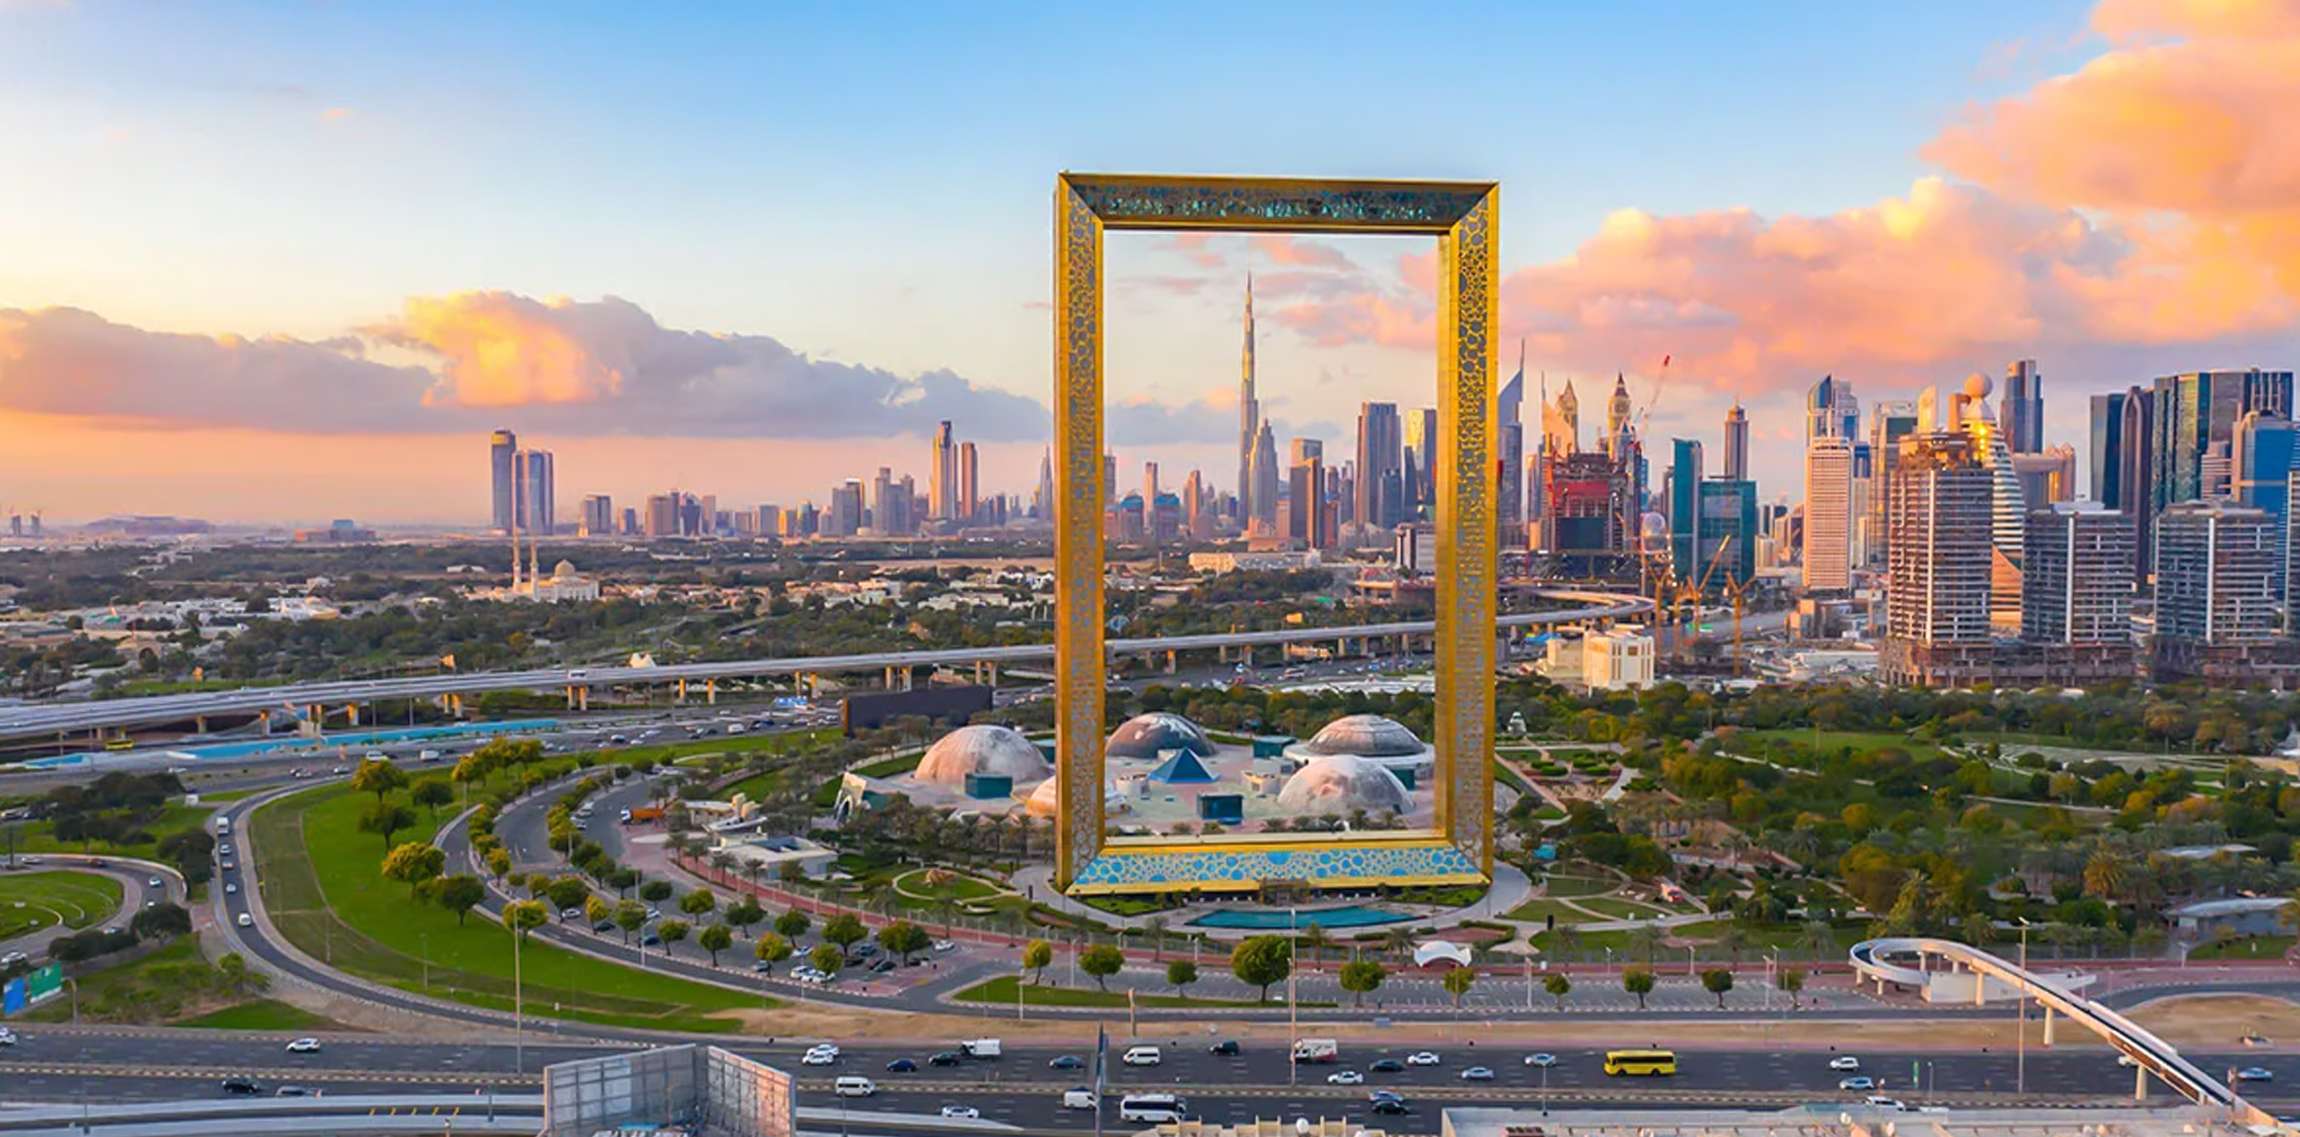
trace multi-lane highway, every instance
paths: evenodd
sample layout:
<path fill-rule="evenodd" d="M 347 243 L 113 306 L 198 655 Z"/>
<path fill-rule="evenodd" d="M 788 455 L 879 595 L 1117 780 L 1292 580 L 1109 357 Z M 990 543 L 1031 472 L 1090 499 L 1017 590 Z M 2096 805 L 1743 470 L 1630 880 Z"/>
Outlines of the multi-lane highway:
<path fill-rule="evenodd" d="M 200 717 L 317 706 L 362 705 L 385 700 L 477 694 L 496 690 L 541 690 L 877 670 L 916 666 L 1020 662 L 1051 659 L 1055 650 L 1050 643 L 776 658 L 640 667 L 557 668 L 299 684 L 70 703 L 0 706 L 0 738 L 42 737 L 84 731 L 186 721 Z M 1111 654 L 1159 653 L 1347 639 L 1426 635 L 1435 630 L 1432 621 L 1410 621 L 1339 627 L 1308 627 L 1105 641 Z M 1504 628 L 1537 627 L 1650 613 L 1652 601 L 1635 595 L 1555 590 L 1541 595 L 1570 605 L 1549 610 L 1505 615 L 1497 622 Z"/>

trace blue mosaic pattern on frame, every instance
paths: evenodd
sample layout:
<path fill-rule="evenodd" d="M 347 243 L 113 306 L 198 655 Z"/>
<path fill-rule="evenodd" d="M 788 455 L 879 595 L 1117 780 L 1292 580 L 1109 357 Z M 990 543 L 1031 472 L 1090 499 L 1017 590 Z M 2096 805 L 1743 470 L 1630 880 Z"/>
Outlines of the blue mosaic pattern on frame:
<path fill-rule="evenodd" d="M 1075 882 L 1081 886 L 1166 885 L 1185 887 L 1195 884 L 1271 880 L 1385 879 L 1450 877 L 1483 880 L 1479 867 L 1459 848 L 1446 844 L 1403 846 L 1343 846 L 1330 849 L 1216 850 L 1128 854 L 1107 851 L 1086 864 Z"/>

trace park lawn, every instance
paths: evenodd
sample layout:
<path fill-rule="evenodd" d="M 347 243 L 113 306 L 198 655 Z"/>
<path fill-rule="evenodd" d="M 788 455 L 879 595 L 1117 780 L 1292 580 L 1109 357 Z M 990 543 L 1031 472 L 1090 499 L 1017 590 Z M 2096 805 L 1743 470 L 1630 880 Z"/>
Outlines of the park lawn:
<path fill-rule="evenodd" d="M 72 1022 L 73 991 L 81 1005 L 91 1007 L 102 1002 L 107 993 L 117 987 L 141 985 L 150 970 L 164 965 L 204 962 L 195 936 L 181 936 L 150 954 L 125 964 L 102 966 L 102 957 L 97 960 L 98 970 L 80 972 L 73 976 L 66 993 L 26 1012 L 24 1017 L 33 1021 Z"/>
<path fill-rule="evenodd" d="M 1614 891 L 1621 885 L 1619 880 L 1607 877 L 1583 876 L 1564 873 L 1550 873 L 1540 881 L 1545 887 L 1545 895 L 1552 897 L 1570 897 L 1577 898 L 1603 895 Z"/>
<path fill-rule="evenodd" d="M 912 897 L 936 900 L 946 897 L 961 903 L 983 901 L 999 895 L 1001 890 L 983 881 L 954 872 L 949 880 L 938 886 L 929 884 L 926 879 L 927 870 L 922 869 L 903 874 L 893 881 L 894 890 Z"/>
<path fill-rule="evenodd" d="M 1528 900 L 1503 914 L 1505 919 L 1516 921 L 1540 922 L 1554 917 L 1557 923 L 1566 924 L 1589 922 L 1593 917 L 1583 912 L 1567 906 L 1560 899 L 1536 897 Z"/>
<path fill-rule="evenodd" d="M 2287 935 L 2249 937 L 2199 945 L 2188 954 L 2190 960 L 2281 959 L 2293 946 L 2296 937 Z"/>
<path fill-rule="evenodd" d="M 113 877 L 98 873 L 63 870 L 50 870 L 0 876 L 0 940 L 61 923 L 66 928 L 81 929 L 101 922 L 120 910 L 124 887 Z"/>
<path fill-rule="evenodd" d="M 1944 752 L 1935 744 L 1919 741 L 1903 733 L 1884 731 L 1875 732 L 1814 730 L 1807 728 L 1776 728 L 1772 729 L 1743 731 L 1740 736 L 1802 743 L 1808 746 L 1818 745 L 1823 752 L 1832 752 L 1840 748 L 1848 747 L 1857 752 L 1886 748 L 1897 748 L 1908 752 L 1912 757 L 1923 760 L 1942 756 Z"/>
<path fill-rule="evenodd" d="M 745 733 L 630 747 L 599 754 L 603 762 L 609 761 L 619 764 L 633 764 L 650 759 L 662 764 L 684 758 L 714 754 L 740 755 L 788 753 L 836 738 L 837 730 L 830 728 L 804 731 Z"/>
<path fill-rule="evenodd" d="M 257 1031 L 347 1031 L 356 1029 L 295 1006 L 267 998 L 259 998 L 203 1014 L 178 1020 L 170 1025 L 181 1027 Z"/>
<path fill-rule="evenodd" d="M 1657 906 L 1611 896 L 1578 897 L 1575 901 L 1583 907 L 1617 919 L 1644 919 L 1659 915 L 1666 914 L 1665 910 Z"/>
<path fill-rule="evenodd" d="M 255 788 L 220 791 L 195 791 L 202 804 L 211 804 L 235 802 L 251 796 L 259 791 Z"/>
<path fill-rule="evenodd" d="M 952 998 L 959 1002 L 1013 1006 L 1016 1002 L 1018 986 L 1024 1006 L 1123 1008 L 1129 1004 L 1125 990 L 1105 990 L 1022 983 L 1016 976 L 1000 976 L 955 992 Z M 1136 996 L 1135 1005 L 1154 1008 L 1232 1008 L 1283 1005 L 1279 1003 L 1258 1004 L 1251 1000 L 1222 1000 L 1142 993 Z M 1299 1007 L 1331 1007 L 1331 1003 L 1302 1001 Z"/>
<path fill-rule="evenodd" d="M 21 854 L 66 852 L 157 859 L 156 847 L 159 840 L 177 832 L 202 828 L 211 810 L 208 805 L 188 806 L 172 800 L 154 821 L 143 828 L 153 837 L 151 841 L 121 844 L 102 841 L 84 842 L 62 842 L 56 839 L 52 821 L 37 821 L 22 825 L 16 841 L 16 851 Z"/>
<path fill-rule="evenodd" d="M 406 989 L 483 1007 L 509 1009 L 513 1002 L 513 945 L 510 935 L 496 923 L 476 914 L 460 923 L 452 913 L 412 899 L 405 885 L 383 879 L 377 869 L 384 850 L 378 836 L 356 830 L 357 818 L 373 799 L 338 784 L 299 792 L 260 808 L 254 820 L 265 898 L 277 927 L 302 949 L 345 970 Z M 781 1005 L 762 996 L 631 968 L 530 939 L 521 951 L 526 1010 L 531 1014 L 622 1026 L 707 1032 L 739 1030 L 739 1021 L 727 1012 Z M 422 837 L 421 830 L 394 836 L 394 843 Z"/>

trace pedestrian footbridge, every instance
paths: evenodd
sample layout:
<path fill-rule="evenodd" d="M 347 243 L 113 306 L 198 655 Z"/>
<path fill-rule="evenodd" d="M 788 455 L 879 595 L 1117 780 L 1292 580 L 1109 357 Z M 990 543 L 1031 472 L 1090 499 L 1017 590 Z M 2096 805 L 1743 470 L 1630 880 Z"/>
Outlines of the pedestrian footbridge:
<path fill-rule="evenodd" d="M 2135 1067 L 2135 1098 L 2143 1098 L 2152 1074 L 2190 1102 L 2229 1109 L 2232 1121 L 2242 1124 L 2272 1123 L 2274 1119 L 2242 1098 L 2234 1089 L 2184 1058 L 2176 1048 L 2121 1014 L 2078 993 L 2094 976 L 2046 975 L 1959 941 L 1927 937 L 1891 937 L 1861 941 L 1850 948 L 1850 960 L 1860 980 L 1924 991 L 1927 995 L 1957 993 L 1979 1005 L 1994 996 L 2036 1000 L 2044 1009 L 2044 1042 L 2052 1045 L 2056 1015 L 2065 1016 L 2104 1039 Z"/>

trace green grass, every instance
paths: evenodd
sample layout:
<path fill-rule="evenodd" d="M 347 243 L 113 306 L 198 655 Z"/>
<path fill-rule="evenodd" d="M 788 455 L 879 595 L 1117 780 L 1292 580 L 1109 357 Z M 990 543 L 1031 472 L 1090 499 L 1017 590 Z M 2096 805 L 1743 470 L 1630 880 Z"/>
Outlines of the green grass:
<path fill-rule="evenodd" d="M 2190 952 L 2188 958 L 2195 960 L 2245 960 L 2282 958 L 2295 942 L 2295 937 L 2288 935 L 2250 937 L 2200 945 Z"/>
<path fill-rule="evenodd" d="M 926 879 L 927 870 L 915 870 L 893 879 L 893 888 L 913 898 L 939 899 L 946 896 L 961 903 L 967 903 L 987 900 L 1000 894 L 1000 890 L 990 884 L 962 874 L 953 873 L 951 879 L 940 885 L 929 884 Z"/>
<path fill-rule="evenodd" d="M 1599 896 L 1595 897 L 1578 898 L 1576 902 L 1586 908 L 1614 918 L 1625 919 L 1644 919 L 1664 913 L 1664 909 L 1656 906 L 1614 897 Z"/>
<path fill-rule="evenodd" d="M 204 964 L 195 937 L 184 936 L 133 962 L 75 975 L 70 985 L 77 988 L 77 998 L 82 1008 L 92 1008 L 116 991 L 133 989 L 144 982 L 153 971 L 166 969 L 172 965 Z M 29 1011 L 24 1017 L 35 1021 L 71 1022 L 73 999 L 69 991 Z"/>
<path fill-rule="evenodd" d="M 149 841 L 118 844 L 103 841 L 85 842 L 60 842 L 54 837 L 53 822 L 39 821 L 22 824 L 16 842 L 16 852 L 34 854 L 60 852 L 84 853 L 155 859 L 158 841 L 176 832 L 201 828 L 211 811 L 208 805 L 190 806 L 175 801 L 163 807 L 157 818 L 143 828 L 153 839 Z"/>
<path fill-rule="evenodd" d="M 177 1021 L 172 1026 L 255 1031 L 288 1031 L 321 1030 L 336 1031 L 352 1029 L 327 1018 L 288 1004 L 264 997 Z"/>
<path fill-rule="evenodd" d="M 374 799 L 341 786 L 320 786 L 260 808 L 254 820 L 266 904 L 280 930 L 308 953 L 371 979 L 477 1006 L 506 1009 L 512 1005 L 513 945 L 510 935 L 495 923 L 476 915 L 459 924 L 454 914 L 412 899 L 406 886 L 383 879 L 377 870 L 383 850 L 379 837 L 356 831 L 357 817 Z M 761 996 L 622 966 L 530 939 L 521 951 L 527 1013 L 610 1025 L 711 1032 L 737 1031 L 741 1022 L 729 1012 L 781 1005 Z M 395 843 L 420 835 L 396 834 Z"/>
<path fill-rule="evenodd" d="M 1016 976 L 1001 976 L 958 991 L 952 998 L 960 1002 L 1013 1006 L 1016 1002 L 1018 986 L 1024 1005 L 1067 1007 L 1122 1008 L 1129 1004 L 1125 991 L 1021 983 Z M 1283 1005 L 1278 1003 L 1258 1004 L 1251 1000 L 1220 1000 L 1143 993 L 1136 997 L 1136 1006 L 1159 1008 L 1227 1008 Z M 1330 1003 L 1303 1001 L 1299 1005 L 1305 1007 L 1329 1007 Z"/>
<path fill-rule="evenodd" d="M 260 791 L 252 788 L 221 791 L 194 791 L 203 804 L 226 803 L 239 801 Z"/>
<path fill-rule="evenodd" d="M 1850 747 L 1855 753 L 1885 748 L 1898 748 L 1921 760 L 1942 756 L 1943 752 L 1936 745 L 1914 739 L 1905 734 L 1891 732 L 1819 731 L 1803 728 L 1776 728 L 1778 729 L 1742 731 L 1741 737 L 1790 741 L 1812 746 L 1817 744 L 1823 752 L 1832 752 L 1843 747 Z"/>
<path fill-rule="evenodd" d="M 1560 924 L 1584 923 L 1594 919 L 1585 913 L 1566 906 L 1561 900 L 1537 897 L 1528 900 L 1503 914 L 1507 920 L 1540 922 L 1553 917 Z"/>
<path fill-rule="evenodd" d="M 1576 898 L 1603 895 L 1616 890 L 1620 884 L 1619 880 L 1603 877 L 1583 876 L 1561 873 L 1551 873 L 1544 878 L 1545 894 L 1550 897 L 1571 897 Z"/>
<path fill-rule="evenodd" d="M 0 876 L 0 941 L 57 924 L 73 929 L 82 929 L 101 922 L 120 910 L 124 888 L 118 880 L 99 873 L 53 870 Z"/>
<path fill-rule="evenodd" d="M 787 753 L 835 738 L 838 733 L 834 728 L 809 731 L 750 733 L 623 748 L 601 758 L 619 764 L 633 764 L 650 759 L 662 764 L 689 757 L 713 754 L 744 755 Z"/>

